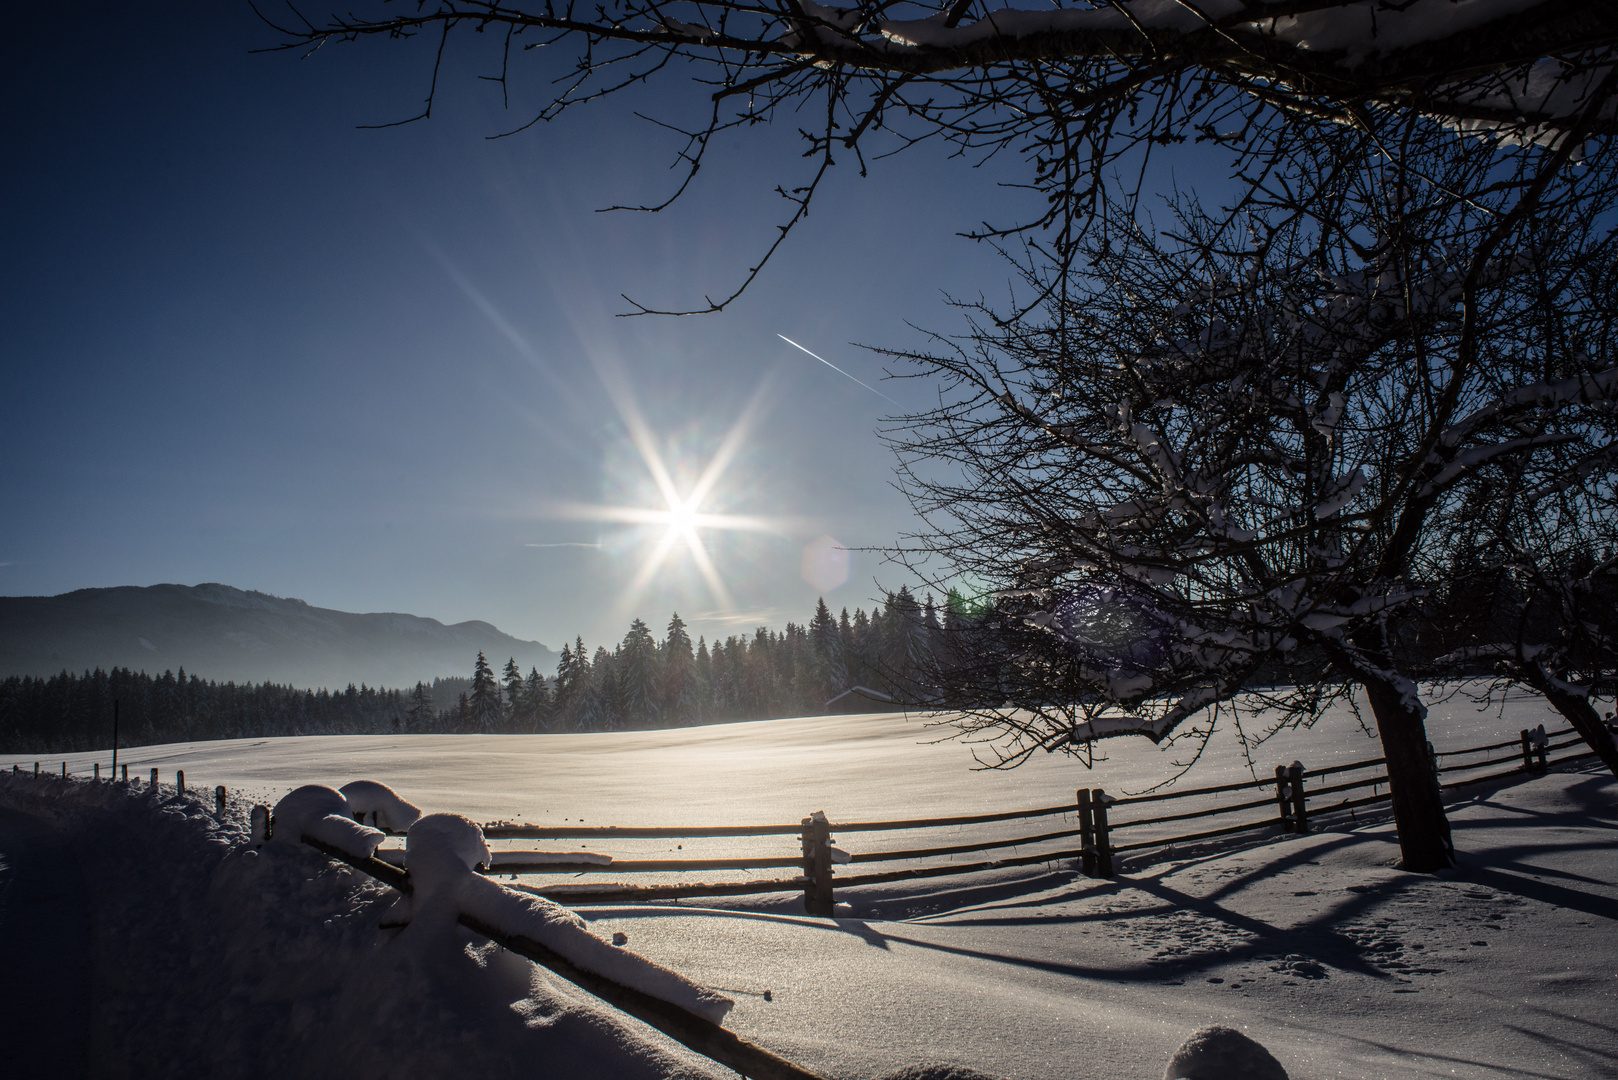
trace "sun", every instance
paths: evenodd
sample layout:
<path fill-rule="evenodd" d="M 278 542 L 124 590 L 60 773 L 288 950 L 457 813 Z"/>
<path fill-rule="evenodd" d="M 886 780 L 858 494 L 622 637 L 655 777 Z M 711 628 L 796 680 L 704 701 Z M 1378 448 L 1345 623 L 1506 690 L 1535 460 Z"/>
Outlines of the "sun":
<path fill-rule="evenodd" d="M 704 511 L 703 507 L 715 501 L 725 475 L 745 441 L 748 431 L 763 411 L 766 387 L 762 384 L 706 462 L 680 461 L 682 476 L 696 475 L 695 481 L 682 488 L 627 384 L 603 378 L 652 483 L 648 492 L 659 505 L 645 506 L 569 504 L 552 508 L 557 517 L 640 526 L 656 537 L 637 569 L 623 600 L 631 606 L 671 559 L 683 553 L 698 572 L 722 611 L 734 607 L 732 597 L 708 550 L 705 535 L 726 531 L 783 532 L 793 523 L 783 518 Z"/>
<path fill-rule="evenodd" d="M 691 538 L 696 537 L 700 518 L 695 505 L 685 502 L 677 502 L 668 509 L 668 530 L 689 542 Z"/>

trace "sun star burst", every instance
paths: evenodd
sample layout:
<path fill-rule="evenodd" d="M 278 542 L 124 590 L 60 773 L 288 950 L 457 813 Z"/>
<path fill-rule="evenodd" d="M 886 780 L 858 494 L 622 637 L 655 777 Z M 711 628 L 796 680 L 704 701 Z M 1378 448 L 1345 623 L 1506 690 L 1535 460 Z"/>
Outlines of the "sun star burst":
<path fill-rule="evenodd" d="M 687 490 L 682 490 L 624 378 L 603 372 L 603 381 L 657 492 L 659 506 L 594 505 L 566 504 L 554 508 L 557 517 L 648 527 L 657 536 L 637 568 L 624 600 L 631 607 L 668 561 L 683 549 L 722 611 L 734 608 L 732 597 L 709 552 L 703 535 L 718 532 L 780 532 L 789 526 L 786 518 L 707 512 L 701 508 L 711 502 L 751 428 L 763 410 L 768 381 L 760 385 Z"/>

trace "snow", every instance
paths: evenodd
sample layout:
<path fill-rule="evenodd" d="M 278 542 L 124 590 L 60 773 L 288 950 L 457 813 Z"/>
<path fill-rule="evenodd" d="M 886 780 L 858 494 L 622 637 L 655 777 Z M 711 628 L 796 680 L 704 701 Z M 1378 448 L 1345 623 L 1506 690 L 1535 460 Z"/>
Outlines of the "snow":
<path fill-rule="evenodd" d="M 602 957 L 627 955 L 609 942 L 621 933 L 643 961 L 734 1001 L 726 1027 L 832 1080 L 889 1076 L 1091 1080 L 1158 1077 L 1192 1033 L 1220 1025 L 1263 1045 L 1294 1080 L 1545 1076 L 1568 1080 L 1612 1076 L 1618 1057 L 1611 1019 L 1618 1009 L 1618 859 L 1618 782 L 1592 765 L 1465 790 L 1450 806 L 1461 866 L 1434 876 L 1402 873 L 1385 813 L 1326 823 L 1322 833 L 1223 842 L 1124 862 L 1115 881 L 1086 880 L 1060 864 L 838 890 L 839 918 L 808 918 L 794 895 L 553 910 L 467 871 L 488 845 L 466 819 L 423 817 L 411 869 L 496 919 L 532 920 L 549 933 L 577 938 L 582 924 Z M 395 1076 L 716 1077 L 732 1075 L 556 979 L 305 846 L 248 843 L 246 807 L 287 788 L 373 776 L 423 808 L 486 820 L 635 825 L 794 822 L 823 805 L 832 824 L 1066 804 L 1080 785 L 1125 794 L 1168 779 L 1191 748 L 1157 749 L 1140 739 L 1108 743 L 1094 773 L 1056 754 L 1009 773 L 969 771 L 971 750 L 902 715 L 803 718 L 672 731 L 536 736 L 320 737 L 124 749 L 119 760 L 230 787 L 233 801 L 223 820 L 171 789 L 0 773 L 0 808 L 49 828 L 84 870 L 92 1075 L 133 1076 L 153 1060 L 227 1076 Z M 1282 732 L 1247 756 L 1222 727 L 1182 785 L 1225 783 L 1297 758 L 1313 767 L 1376 756 L 1377 745 L 1343 709 L 1306 731 Z M 1517 697 L 1497 712 L 1458 698 L 1431 703 L 1430 734 L 1439 750 L 1515 738 L 1518 729 L 1565 726 L 1533 698 Z M 673 850 L 674 842 L 622 840 L 607 850 L 620 854 Z M 0 829 L 0 890 L 11 896 L 12 856 Z M 845 833 L 843 847 L 872 851 L 881 834 Z M 299 811 L 331 818 L 332 788 Z M 795 838 L 745 840 L 779 855 Z M 69 758 L 74 773 L 89 775 L 89 754 Z"/>
<path fill-rule="evenodd" d="M 361 825 L 353 819 L 348 803 L 341 792 L 322 785 L 305 785 L 292 791 L 277 803 L 272 813 L 271 842 L 282 845 L 298 844 L 306 835 L 360 858 L 370 858 L 386 835 L 381 831 Z"/>
<path fill-rule="evenodd" d="M 1215 0 L 1194 6 L 1173 0 L 1133 0 L 1113 6 L 1043 10 L 1000 9 L 975 22 L 948 28 L 942 15 L 916 20 L 893 20 L 877 23 L 878 32 L 897 47 L 960 48 L 998 36 L 1016 38 L 1045 33 L 1129 32 L 1132 21 L 1145 29 L 1193 33 L 1218 22 L 1231 37 L 1258 35 L 1314 52 L 1339 54 L 1342 66 L 1355 67 L 1370 59 L 1423 43 L 1440 40 L 1532 8 L 1544 0 L 1411 0 L 1407 3 L 1352 2 L 1292 16 L 1237 21 L 1242 13 L 1262 14 L 1262 4 L 1245 5 L 1239 0 Z M 1550 87 L 1535 83 L 1525 90 L 1525 96 L 1546 108 L 1568 105 Z M 847 30 L 851 25 L 827 14 L 820 17 Z M 815 15 L 829 11 L 810 5 L 804 9 Z"/>
<path fill-rule="evenodd" d="M 590 931 L 580 916 L 549 900 L 513 891 L 474 872 L 474 867 L 490 865 L 490 854 L 480 826 L 461 815 L 435 812 L 420 819 L 408 832 L 406 862 L 413 891 L 410 898 L 411 926 L 417 933 L 455 934 L 458 917 L 464 913 L 508 935 L 524 937 L 541 943 L 580 967 L 675 1004 L 719 1024 L 734 1002 L 613 944 Z"/>
<path fill-rule="evenodd" d="M 1265 1048 L 1244 1034 L 1228 1027 L 1211 1026 L 1194 1033 L 1173 1055 L 1164 1074 L 1164 1080 L 1222 1080 L 1239 1077 L 1243 1080 L 1288 1080 L 1285 1071 Z"/>
<path fill-rule="evenodd" d="M 347 783 L 339 790 L 346 800 L 349 809 L 362 820 L 369 816 L 370 824 L 385 831 L 398 833 L 407 831 L 422 816 L 419 808 L 402 799 L 388 786 L 374 781 L 360 780 Z"/>
<path fill-rule="evenodd" d="M 236 799 L 222 822 L 201 805 L 145 786 L 0 776 L 0 818 L 23 818 L 74 855 L 83 869 L 85 984 L 78 1029 L 17 1031 L 10 1011 L 0 1016 L 0 1073 L 9 1076 L 71 1076 L 74 1051 L 86 1046 L 90 1077 L 200 1076 L 269 1078 L 341 1077 L 369 1080 L 458 1076 L 720 1080 L 726 1072 L 467 931 L 428 924 L 398 926 L 396 893 L 303 845 L 251 846 L 242 821 L 248 808 Z M 0 926 L 10 932 L 18 912 L 12 900 L 20 887 L 64 894 L 62 881 L 18 880 L 18 874 L 38 870 L 37 860 L 16 861 L 16 831 L 0 827 Z M 49 971 L 23 974 L 30 954 L 8 952 L 4 987 L 39 987 Z M 33 1073 L 15 1047 L 24 1039 L 37 1039 L 58 1070 Z M 52 947 L 52 962 L 68 967 L 78 941 Z M 62 931 L 60 923 L 31 921 L 22 930 Z"/>
<path fill-rule="evenodd" d="M 1363 487 L 1366 479 L 1362 468 L 1357 468 L 1338 477 L 1333 483 L 1331 489 L 1324 499 L 1316 506 L 1314 512 L 1317 519 L 1324 520 L 1335 515 L 1352 502 Z"/>

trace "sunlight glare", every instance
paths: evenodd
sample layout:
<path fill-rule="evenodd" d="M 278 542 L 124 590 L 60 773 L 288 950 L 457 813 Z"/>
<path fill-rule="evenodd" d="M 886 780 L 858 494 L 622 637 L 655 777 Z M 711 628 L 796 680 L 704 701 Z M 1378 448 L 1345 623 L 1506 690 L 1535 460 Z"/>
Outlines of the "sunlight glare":
<path fill-rule="evenodd" d="M 598 363 L 598 373 L 655 488 L 661 507 L 566 504 L 552 508 L 557 517 L 648 527 L 657 537 L 640 564 L 623 601 L 633 607 L 640 593 L 651 585 L 670 558 L 683 549 L 722 611 L 734 607 L 732 597 L 710 554 L 703 534 L 720 531 L 781 532 L 791 527 L 792 521 L 786 518 L 704 512 L 702 508 L 716 497 L 726 470 L 733 464 L 750 430 L 763 411 L 771 380 L 763 380 L 687 491 L 681 491 L 676 478 L 623 373 L 615 365 Z"/>

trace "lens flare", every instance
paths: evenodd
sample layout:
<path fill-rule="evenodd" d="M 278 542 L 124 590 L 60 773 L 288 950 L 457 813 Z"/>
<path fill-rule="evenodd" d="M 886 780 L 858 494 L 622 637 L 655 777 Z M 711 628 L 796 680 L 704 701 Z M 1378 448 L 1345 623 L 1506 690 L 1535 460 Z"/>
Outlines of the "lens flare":
<path fill-rule="evenodd" d="M 764 379 L 701 469 L 680 470 L 686 476 L 696 473 L 687 486 L 677 481 L 676 472 L 640 408 L 627 379 L 615 366 L 598 363 L 598 371 L 650 481 L 654 506 L 565 504 L 551 507 L 555 517 L 646 527 L 655 537 L 631 580 L 624 603 L 631 608 L 671 559 L 683 554 L 697 571 L 720 610 L 734 609 L 734 600 L 713 559 L 706 538 L 717 532 L 786 532 L 797 526 L 796 518 L 713 512 L 704 508 L 720 500 L 722 481 L 764 410 L 770 382 Z"/>

